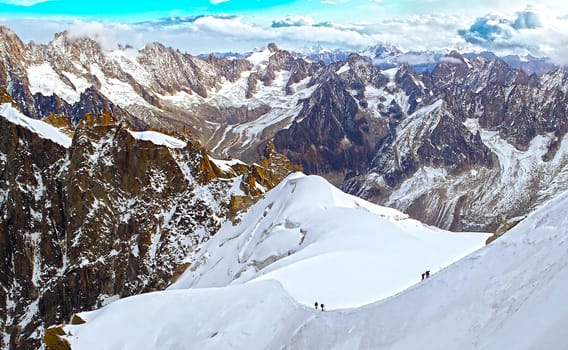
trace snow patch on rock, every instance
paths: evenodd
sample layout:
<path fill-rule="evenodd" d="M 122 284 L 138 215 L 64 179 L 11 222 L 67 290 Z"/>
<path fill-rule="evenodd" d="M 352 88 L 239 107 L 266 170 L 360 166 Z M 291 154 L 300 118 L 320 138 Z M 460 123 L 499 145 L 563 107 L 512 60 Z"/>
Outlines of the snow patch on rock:
<path fill-rule="evenodd" d="M 0 105 L 0 116 L 2 116 L 12 123 L 18 125 L 22 126 L 37 134 L 44 139 L 48 139 L 66 148 L 71 147 L 71 138 L 63 133 L 57 128 L 42 121 L 30 118 L 24 115 L 8 103 Z"/>

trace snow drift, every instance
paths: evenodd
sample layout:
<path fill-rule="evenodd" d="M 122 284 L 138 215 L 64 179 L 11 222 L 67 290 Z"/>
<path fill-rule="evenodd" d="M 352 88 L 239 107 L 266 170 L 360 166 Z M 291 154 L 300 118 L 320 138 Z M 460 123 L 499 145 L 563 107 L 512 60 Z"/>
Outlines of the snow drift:
<path fill-rule="evenodd" d="M 65 326 L 66 335 L 74 349 L 213 349 L 213 348 L 281 349 L 567 349 L 565 330 L 568 321 L 568 303 L 564 300 L 568 292 L 568 192 L 544 206 L 524 220 L 503 237 L 409 289 L 382 301 L 350 310 L 321 312 L 302 306 L 289 297 L 278 281 L 253 281 L 239 285 L 240 281 L 260 277 L 268 278 L 272 273 L 285 287 L 291 281 L 275 273 L 295 264 L 285 263 L 287 258 L 310 265 L 310 258 L 302 255 L 309 247 L 299 249 L 269 266 L 265 274 L 243 272 L 248 278 L 238 278 L 229 287 L 169 290 L 121 300 L 97 311 L 80 315 L 88 322 L 78 326 Z M 292 216 L 292 203 L 299 205 L 299 212 L 316 221 L 326 219 L 322 213 L 331 209 L 351 208 L 351 217 L 333 212 L 335 220 L 326 227 L 326 231 L 335 233 L 318 237 L 312 226 L 306 226 L 304 243 L 312 249 L 311 259 L 320 259 L 312 252 L 329 248 L 329 251 L 339 250 L 334 238 L 344 221 L 363 222 L 364 217 L 355 214 L 358 211 L 373 213 L 395 227 L 408 221 L 395 211 L 369 205 L 325 186 L 318 178 L 294 176 L 268 194 L 243 217 L 242 223 L 231 229 L 225 226 L 210 245 L 212 255 L 175 286 L 179 288 L 192 284 L 221 284 L 233 279 L 235 273 L 243 268 L 254 254 L 260 254 L 265 245 L 245 229 L 258 213 L 256 228 L 264 227 L 264 219 L 274 215 L 263 210 L 269 206 L 280 214 L 272 217 L 289 218 L 294 223 L 298 216 Z M 334 270 L 339 264 L 317 264 L 297 271 L 296 282 L 311 280 L 316 265 L 337 282 L 337 288 L 343 283 L 342 274 Z M 215 259 L 217 244 L 229 245 L 248 242 L 248 245 L 234 252 L 243 259 L 230 270 L 223 259 Z M 407 231 L 409 237 L 385 240 L 390 251 L 403 251 L 405 246 L 413 242 L 409 232 L 428 235 L 428 228 L 414 222 L 417 231 Z M 290 198 L 311 193 L 305 202 L 287 201 L 281 196 L 285 193 Z M 258 252 L 253 249 L 246 260 L 246 247 L 257 246 Z M 283 243 L 270 246 L 294 246 L 282 239 Z M 279 228 L 289 233 L 300 228 Z M 371 249 L 373 241 L 363 248 Z M 395 271 L 395 263 L 388 266 Z M 361 209 L 354 209 L 356 202 Z M 226 266 L 217 270 L 214 266 Z M 210 276 L 224 279 L 222 282 Z"/>

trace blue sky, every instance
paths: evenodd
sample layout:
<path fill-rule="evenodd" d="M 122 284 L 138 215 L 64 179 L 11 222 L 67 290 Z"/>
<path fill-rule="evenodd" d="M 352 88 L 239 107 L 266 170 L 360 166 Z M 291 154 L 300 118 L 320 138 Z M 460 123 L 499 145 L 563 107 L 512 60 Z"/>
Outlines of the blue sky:
<path fill-rule="evenodd" d="M 361 49 L 373 45 L 386 43 L 396 45 L 405 50 L 427 50 L 456 49 L 464 51 L 491 50 L 501 54 L 512 53 L 548 56 L 559 61 L 568 56 L 568 4 L 558 0 L 541 0 L 536 4 L 524 1 L 498 0 L 258 0 L 247 1 L 239 0 L 132 1 L 110 0 L 85 1 L 69 0 L 0 0 L 0 23 L 12 29 L 25 41 L 48 42 L 54 33 L 66 30 L 74 37 L 88 36 L 95 37 L 109 50 L 122 43 L 140 47 L 149 42 L 158 41 L 191 53 L 202 53 L 218 51 L 246 51 L 272 42 L 289 49 L 319 45 L 331 48 Z"/>
<path fill-rule="evenodd" d="M 347 22 L 360 20 L 365 21 L 393 16 L 417 15 L 437 13 L 475 13 L 479 14 L 525 7 L 528 2 L 509 0 L 465 0 L 461 1 L 451 0 L 261 0 L 178 0 L 171 1 L 117 0 L 80 1 L 74 0 L 0 0 L 0 13 L 8 17 L 51 16 L 77 16 L 83 18 L 102 20 L 111 19 L 129 21 L 143 18 L 147 19 L 154 16 L 220 14 L 247 15 L 310 15 L 319 14 L 323 17 Z M 536 3 L 557 11 L 562 11 L 568 14 L 568 6 L 557 0 L 541 0 Z"/>
<path fill-rule="evenodd" d="M 283 7 L 293 6 L 298 1 L 281 0 L 259 1 L 234 1 L 220 0 L 212 1 L 204 0 L 148 1 L 144 0 L 136 1 L 107 0 L 89 1 L 65 0 L 50 0 L 46 1 L 28 0 L 5 0 L 0 2 L 0 13 L 8 14 L 12 16 L 79 16 L 83 18 L 98 19 L 105 19 L 109 18 L 129 21 L 156 16 L 212 14 L 223 14 L 227 13 L 240 14 L 249 14 L 261 11 L 269 11 Z"/>

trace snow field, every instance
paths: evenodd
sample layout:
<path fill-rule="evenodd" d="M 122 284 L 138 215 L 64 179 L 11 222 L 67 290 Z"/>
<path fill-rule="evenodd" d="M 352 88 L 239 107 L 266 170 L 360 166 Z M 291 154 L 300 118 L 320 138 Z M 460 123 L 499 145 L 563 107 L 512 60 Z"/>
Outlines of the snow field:
<path fill-rule="evenodd" d="M 247 285 L 223 288 L 184 290 L 173 290 L 139 295 L 114 302 L 99 310 L 78 315 L 87 321 L 88 327 L 68 325 L 64 328 L 73 335 L 67 337 L 73 349 L 120 349 L 125 350 L 154 349 L 237 349 L 246 346 L 255 349 L 271 348 L 270 343 L 285 341 L 278 338 L 280 334 L 288 334 L 289 321 L 301 323 L 313 315 L 310 311 L 297 307 L 277 282 L 268 281 Z M 238 323 L 224 321 L 240 319 Z"/>
<path fill-rule="evenodd" d="M 497 241 L 459 261 L 422 283 L 386 300 L 357 309 L 328 314 L 326 322 L 309 322 L 295 335 L 286 348 L 307 348 L 311 345 L 327 349 L 359 348 L 418 349 L 565 349 L 568 343 L 565 339 L 565 326 L 568 319 L 568 304 L 564 301 L 568 288 L 568 218 L 565 213 L 568 202 L 568 193 L 564 193 L 538 210 Z M 316 345 L 311 338 L 323 334 L 333 334 L 324 338 Z"/>
<path fill-rule="evenodd" d="M 326 290 L 349 284 L 351 297 L 342 299 L 347 305 L 364 302 L 365 294 L 358 289 L 375 289 L 376 296 L 381 294 L 374 284 L 374 276 L 383 274 L 402 275 L 416 279 L 416 271 L 406 274 L 404 267 L 436 261 L 449 263 L 458 259 L 465 253 L 449 255 L 444 248 L 454 245 L 470 251 L 480 245 L 481 234 L 455 234 L 423 225 L 394 210 L 373 205 L 342 193 L 320 178 L 297 173 L 292 175 L 270 192 L 244 215 L 239 225 L 225 224 L 198 256 L 193 267 L 169 290 L 122 299 L 96 311 L 80 314 L 87 324 L 64 326 L 73 349 L 212 349 L 216 348 L 255 349 L 505 349 L 565 349 L 565 326 L 568 319 L 568 304 L 564 302 L 568 287 L 568 217 L 565 213 L 568 202 L 568 192 L 544 206 L 491 245 L 475 252 L 403 291 L 386 299 L 356 308 L 323 312 L 314 310 L 313 304 L 316 300 L 333 309 L 333 298 L 344 293 Z M 360 272 L 361 266 L 373 265 L 374 275 Z M 343 222 L 360 224 L 346 233 Z M 315 301 L 308 291 L 313 288 L 319 291 Z M 414 256 L 425 249 L 429 254 Z M 377 263 L 377 254 L 386 266 Z M 366 228 L 372 216 L 374 225 Z M 320 224 L 324 226 L 319 232 L 314 229 Z"/>
<path fill-rule="evenodd" d="M 68 103 L 73 104 L 79 101 L 81 90 L 79 86 L 77 90 L 63 82 L 57 73 L 53 69 L 49 63 L 42 63 L 44 64 L 32 66 L 27 69 L 27 74 L 30 84 L 30 91 L 32 94 L 39 93 L 45 96 L 51 96 L 56 94 Z"/>

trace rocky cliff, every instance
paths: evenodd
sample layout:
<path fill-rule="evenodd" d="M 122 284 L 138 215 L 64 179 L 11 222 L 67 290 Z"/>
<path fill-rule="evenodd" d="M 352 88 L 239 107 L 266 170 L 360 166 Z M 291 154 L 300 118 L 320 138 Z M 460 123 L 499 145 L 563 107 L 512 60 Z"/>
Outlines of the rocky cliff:
<path fill-rule="evenodd" d="M 223 161 L 211 158 L 198 141 L 188 136 L 183 142 L 155 132 L 133 132 L 118 124 L 108 123 L 109 118 L 94 118 L 76 129 L 72 140 L 56 129 L 38 121 L 32 122 L 4 103 L 0 119 L 0 280 L 0 349 L 39 349 L 46 326 L 67 321 L 73 313 L 98 307 L 121 297 L 164 288 L 192 262 L 192 257 L 227 218 L 232 197 L 236 194 L 253 198 L 276 184 L 289 171 L 283 168 L 290 163 L 273 161 L 275 154 L 265 159 L 263 164 L 251 166 L 238 161 Z M 252 189 L 244 184 L 252 177 L 259 185 Z M 57 143 L 53 134 L 69 142 Z"/>

